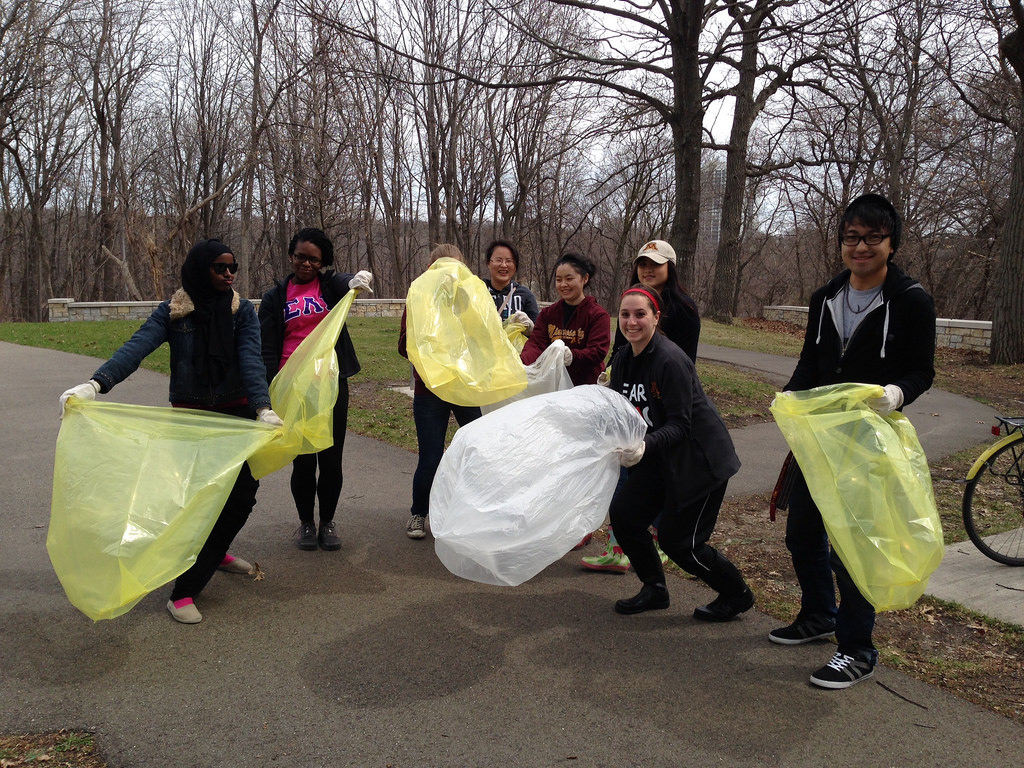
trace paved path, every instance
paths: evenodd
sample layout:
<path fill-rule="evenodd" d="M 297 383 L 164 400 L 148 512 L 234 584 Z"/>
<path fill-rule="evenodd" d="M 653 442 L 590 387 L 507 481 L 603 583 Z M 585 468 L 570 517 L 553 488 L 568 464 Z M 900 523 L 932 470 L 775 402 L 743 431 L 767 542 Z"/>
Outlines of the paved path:
<path fill-rule="evenodd" d="M 0 388 L 4 428 L 0 433 L 0 517 L 0 732 L 92 728 L 112 768 L 199 766 L 598 766 L 713 765 L 744 766 L 1019 766 L 1024 749 L 1024 727 L 889 669 L 879 668 L 875 678 L 842 693 L 812 689 L 806 676 L 832 653 L 828 644 L 781 648 L 765 640 L 775 621 L 756 610 L 729 624 L 707 626 L 691 619 L 691 610 L 711 595 L 692 580 L 673 579 L 671 609 L 629 618 L 612 613 L 612 601 L 636 592 L 635 578 L 586 573 L 570 555 L 518 589 L 491 587 L 457 579 L 440 565 L 428 540 L 414 543 L 403 536 L 415 455 L 373 440 L 350 435 L 340 525 L 344 544 L 340 553 L 299 552 L 289 540 L 296 523 L 284 471 L 264 479 L 253 518 L 237 539 L 234 551 L 261 564 L 264 581 L 219 573 L 198 600 L 205 620 L 195 627 L 175 624 L 163 609 L 167 590 L 158 590 L 123 617 L 94 624 L 69 606 L 45 553 L 59 393 L 89 376 L 98 364 L 90 358 L 0 344 Z M 744 460 L 741 481 L 765 490 L 781 457 L 774 445 L 756 446 L 769 430 L 735 432 Z M 141 371 L 114 391 L 119 402 L 165 403 L 166 378 Z M 955 416 L 934 406 L 936 429 L 921 429 L 923 442 Z M 757 470 L 759 453 L 772 454 L 767 475 Z"/>

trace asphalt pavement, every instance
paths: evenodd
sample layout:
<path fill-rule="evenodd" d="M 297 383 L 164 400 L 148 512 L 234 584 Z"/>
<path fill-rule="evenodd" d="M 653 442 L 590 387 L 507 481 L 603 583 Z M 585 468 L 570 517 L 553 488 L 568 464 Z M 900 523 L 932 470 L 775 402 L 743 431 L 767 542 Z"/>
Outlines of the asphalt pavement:
<path fill-rule="evenodd" d="M 519 588 L 495 587 L 464 581 L 448 573 L 434 555 L 431 539 L 411 542 L 404 533 L 416 454 L 351 434 L 345 452 L 345 483 L 339 518 L 340 552 L 300 552 L 290 540 L 297 523 L 284 470 L 262 480 L 256 510 L 231 551 L 259 563 L 264 579 L 219 573 L 196 601 L 205 618 L 199 625 L 177 625 L 163 609 L 169 587 L 155 591 L 124 616 L 95 624 L 68 604 L 45 551 L 60 392 L 90 377 L 97 360 L 1 343 L 0 513 L 5 524 L 0 543 L 0 733 L 90 729 L 111 768 L 162 766 L 606 766 L 717 765 L 740 766 L 1019 766 L 1024 752 L 1024 727 L 888 668 L 845 692 L 809 687 L 807 675 L 831 657 L 833 645 L 775 646 L 765 636 L 777 623 L 756 609 L 725 625 L 695 622 L 691 609 L 713 597 L 705 586 L 673 577 L 669 610 L 623 617 L 612 612 L 613 600 L 636 593 L 636 577 L 586 573 L 573 552 Z M 933 389 L 907 411 L 932 459 L 987 440 L 992 411 Z M 773 424 L 732 431 L 744 466 L 729 488 L 733 494 L 770 490 L 786 447 Z M 106 397 L 120 402 L 166 404 L 167 378 L 141 370 Z M 702 348 L 700 354 L 787 378 L 793 360 Z M 960 579 L 943 577 L 953 558 L 947 555 L 929 591 L 975 608 L 983 604 Z M 987 579 L 1008 585 L 1020 569 L 997 568 Z M 980 555 L 967 571 L 988 565 Z"/>

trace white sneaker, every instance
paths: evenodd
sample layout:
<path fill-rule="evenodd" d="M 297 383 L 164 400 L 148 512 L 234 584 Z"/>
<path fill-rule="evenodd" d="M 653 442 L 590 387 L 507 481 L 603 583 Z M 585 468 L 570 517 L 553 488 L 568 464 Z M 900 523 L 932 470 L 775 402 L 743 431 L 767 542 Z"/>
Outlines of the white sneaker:
<path fill-rule="evenodd" d="M 231 561 L 223 562 L 218 566 L 218 570 L 231 573 L 242 574 L 248 574 L 253 571 L 253 567 L 249 562 L 235 556 Z"/>
<path fill-rule="evenodd" d="M 409 520 L 406 532 L 407 536 L 412 539 L 423 539 L 426 535 L 425 524 L 426 520 L 425 516 L 417 515 L 412 515 Z"/>

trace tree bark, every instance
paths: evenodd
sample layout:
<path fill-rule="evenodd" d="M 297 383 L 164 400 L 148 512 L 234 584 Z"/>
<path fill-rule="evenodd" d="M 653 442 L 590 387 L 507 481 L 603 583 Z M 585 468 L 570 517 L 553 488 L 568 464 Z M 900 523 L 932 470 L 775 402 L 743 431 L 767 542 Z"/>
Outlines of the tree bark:
<path fill-rule="evenodd" d="M 1024 108 L 1022 109 L 1015 137 L 1015 149 L 1011 173 L 1010 190 L 1000 248 L 999 263 L 995 282 L 996 292 L 993 313 L 990 363 L 1011 364 L 1024 362 Z M 1024 83 L 1024 33 L 1019 27 L 1004 38 L 1001 47 L 1001 52 Z M 1020 12 L 1021 2 L 1014 2 L 1015 10 Z M 1022 104 L 1024 106 L 1024 92 L 1021 92 Z"/>

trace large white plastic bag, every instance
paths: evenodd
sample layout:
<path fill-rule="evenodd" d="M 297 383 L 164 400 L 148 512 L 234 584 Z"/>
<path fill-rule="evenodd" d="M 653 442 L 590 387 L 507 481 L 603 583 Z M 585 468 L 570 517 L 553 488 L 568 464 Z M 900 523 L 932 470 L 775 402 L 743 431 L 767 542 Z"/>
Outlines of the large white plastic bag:
<path fill-rule="evenodd" d="M 510 403 L 540 394 L 570 389 L 574 386 L 564 362 L 564 342 L 556 339 L 538 358 L 534 363 L 525 367 L 527 383 L 526 389 L 506 399 L 490 405 L 481 405 L 481 411 L 486 414 Z"/>
<path fill-rule="evenodd" d="M 466 579 L 494 585 L 518 586 L 566 554 L 582 537 L 602 525 L 620 473 L 616 449 L 636 447 L 644 438 L 647 425 L 626 398 L 599 385 L 586 385 L 563 391 L 537 395 L 501 408 L 461 428 L 443 457 L 430 493 L 430 518 L 437 556 L 451 572 Z"/>

